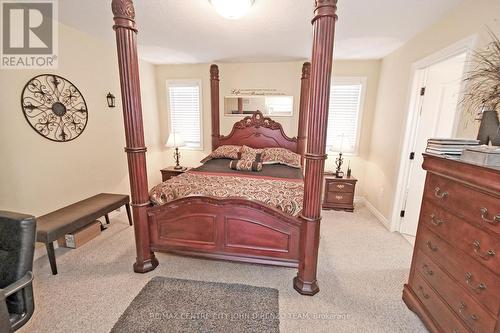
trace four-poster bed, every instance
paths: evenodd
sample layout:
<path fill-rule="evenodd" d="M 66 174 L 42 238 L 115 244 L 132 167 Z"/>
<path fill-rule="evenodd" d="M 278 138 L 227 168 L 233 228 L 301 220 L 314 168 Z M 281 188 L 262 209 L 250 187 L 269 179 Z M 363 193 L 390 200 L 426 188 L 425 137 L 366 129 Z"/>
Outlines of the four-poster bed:
<path fill-rule="evenodd" d="M 254 148 L 285 148 L 303 156 L 305 163 L 302 210 L 295 216 L 259 201 L 240 198 L 224 198 L 208 196 L 190 196 L 177 199 L 158 206 L 152 206 L 148 192 L 140 91 L 137 50 L 137 30 L 132 0 L 112 0 L 116 33 L 125 129 L 133 211 L 137 257 L 133 271 L 144 273 L 152 270 L 159 264 L 153 252 L 165 251 L 211 258 L 294 267 L 298 267 L 298 273 L 293 282 L 294 288 L 301 294 L 314 296 L 319 290 L 316 278 L 321 212 L 321 191 L 325 159 L 326 131 L 336 15 L 336 0 L 316 0 L 313 23 L 313 47 L 311 64 L 305 64 L 302 73 L 302 83 L 298 134 L 296 139 L 286 136 L 280 124 L 258 113 L 235 123 L 230 134 L 224 137 L 220 133 L 219 71 L 216 65 L 210 67 L 211 84 L 212 138 L 212 150 L 224 145 L 248 146 Z"/>

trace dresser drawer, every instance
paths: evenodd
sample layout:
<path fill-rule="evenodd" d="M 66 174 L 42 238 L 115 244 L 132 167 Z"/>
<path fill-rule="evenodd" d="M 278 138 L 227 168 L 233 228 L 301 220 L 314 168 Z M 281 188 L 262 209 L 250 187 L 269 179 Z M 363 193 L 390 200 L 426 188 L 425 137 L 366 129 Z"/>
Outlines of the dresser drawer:
<path fill-rule="evenodd" d="M 483 272 L 478 272 L 473 269 L 467 271 L 467 269 L 458 269 L 451 267 L 449 263 L 440 261 L 439 265 L 449 269 L 448 273 L 455 279 L 461 278 L 457 280 L 460 285 L 467 290 L 467 293 L 480 303 L 487 307 L 493 314 L 498 312 L 500 300 L 498 296 L 500 291 L 499 286 L 499 281 L 497 277 L 486 274 Z M 419 271 L 431 284 L 438 283 L 443 280 L 442 276 L 443 272 L 434 261 L 421 250 L 417 250 L 417 255 L 415 261 L 415 269 Z M 483 280 L 478 277 L 481 273 Z M 463 275 L 459 275 L 464 271 L 466 271 Z M 484 286 L 484 290 L 481 286 Z"/>
<path fill-rule="evenodd" d="M 346 193 L 332 192 L 328 192 L 326 195 L 326 201 L 327 203 L 336 204 L 352 204 L 353 200 L 353 193 Z"/>
<path fill-rule="evenodd" d="M 420 222 L 458 248 L 459 248 L 496 273 L 500 275 L 500 237 L 495 237 L 475 226 L 459 218 L 424 199 L 421 211 Z"/>
<path fill-rule="evenodd" d="M 500 198 L 479 192 L 456 182 L 429 172 L 428 176 L 424 198 L 433 203 L 437 204 L 469 221 L 479 224 L 487 228 L 500 235 Z"/>
<path fill-rule="evenodd" d="M 347 182 L 343 181 L 332 181 L 328 180 L 326 181 L 327 187 L 326 191 L 331 192 L 350 193 L 354 193 L 354 184 L 352 183 Z"/>
<path fill-rule="evenodd" d="M 471 332 L 455 315 L 451 310 L 439 297 L 435 292 L 417 272 L 414 276 L 411 282 L 411 287 L 416 295 L 423 304 L 432 317 L 435 318 L 437 323 L 441 328 L 443 332 L 454 333 Z"/>
<path fill-rule="evenodd" d="M 500 279 L 485 267 L 480 264 L 474 259 L 462 253 L 448 244 L 438 236 L 432 233 L 426 226 L 422 225 L 419 231 L 420 235 L 416 249 L 419 248 L 436 263 L 437 263 L 466 290 L 468 294 L 486 307 L 494 314 L 498 313 L 500 300 Z"/>

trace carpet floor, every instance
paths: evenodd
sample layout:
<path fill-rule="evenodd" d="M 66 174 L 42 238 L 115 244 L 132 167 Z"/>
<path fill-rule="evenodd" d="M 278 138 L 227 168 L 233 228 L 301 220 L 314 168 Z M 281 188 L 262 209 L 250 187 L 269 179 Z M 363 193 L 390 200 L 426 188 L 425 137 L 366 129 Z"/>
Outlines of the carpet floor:
<path fill-rule="evenodd" d="M 34 263 L 34 287 L 36 307 L 34 317 L 19 332 L 109 332 L 122 314 L 144 286 L 155 276 L 194 280 L 242 284 L 279 289 L 280 332 L 427 332 L 420 321 L 405 305 L 401 299 L 403 284 L 407 281 L 411 260 L 412 246 L 398 234 L 388 232 L 365 207 L 360 205 L 354 213 L 323 211 L 318 276 L 321 292 L 313 297 L 300 296 L 292 287 L 292 280 L 296 273 L 295 269 L 281 268 L 190 258 L 158 253 L 159 268 L 146 274 L 136 274 L 131 271 L 135 255 L 133 228 L 128 226 L 125 214 L 121 214 L 111 219 L 111 226 L 99 236 L 79 249 L 56 249 L 59 274 L 52 277 L 46 255 L 40 256 Z"/>

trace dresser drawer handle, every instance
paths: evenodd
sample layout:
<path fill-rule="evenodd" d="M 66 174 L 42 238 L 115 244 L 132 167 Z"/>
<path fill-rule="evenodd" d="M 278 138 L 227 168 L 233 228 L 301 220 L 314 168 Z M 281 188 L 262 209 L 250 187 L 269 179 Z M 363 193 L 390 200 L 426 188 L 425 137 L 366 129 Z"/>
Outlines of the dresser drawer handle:
<path fill-rule="evenodd" d="M 483 208 L 480 209 L 481 215 L 482 220 L 493 225 L 496 225 L 499 221 L 500 223 L 500 214 L 495 215 L 493 218 L 494 219 L 489 219 L 488 216 L 488 209 L 483 207 Z"/>
<path fill-rule="evenodd" d="M 423 270 L 425 274 L 429 275 L 427 276 L 431 276 L 435 273 L 430 269 L 429 270 L 429 266 L 426 264 L 425 263 L 422 267 Z"/>
<path fill-rule="evenodd" d="M 481 292 L 487 288 L 485 284 L 481 282 L 479 285 L 475 286 L 473 284 L 473 276 L 471 272 L 466 272 L 465 274 L 466 282 L 470 289 L 476 293 L 476 294 L 480 294 Z"/>
<path fill-rule="evenodd" d="M 448 197 L 448 192 L 444 191 L 442 191 L 440 187 L 436 187 L 435 190 L 435 196 L 440 199 L 443 199 Z"/>
<path fill-rule="evenodd" d="M 343 198 L 344 197 L 340 195 L 336 195 L 335 198 L 338 200 L 342 200 Z"/>
<path fill-rule="evenodd" d="M 458 308 L 459 313 L 465 317 L 467 317 L 467 314 L 465 312 L 467 308 L 467 305 L 463 302 L 461 302 L 460 305 L 459 310 Z M 479 319 L 477 315 L 473 314 L 469 316 L 469 318 L 475 321 L 478 321 Z"/>
<path fill-rule="evenodd" d="M 480 248 L 480 241 L 478 240 L 473 241 L 474 251 L 481 259 L 486 260 L 488 260 L 493 257 L 495 256 L 496 252 L 493 250 L 488 250 L 487 252 L 483 253 L 481 253 Z"/>
<path fill-rule="evenodd" d="M 443 220 L 438 218 L 433 214 L 431 214 L 431 223 L 436 226 L 439 226 L 445 222 Z"/>
<path fill-rule="evenodd" d="M 424 298 L 425 299 L 429 299 L 430 297 L 430 295 L 426 293 L 425 292 L 422 286 L 420 286 L 419 285 L 418 290 L 422 295 Z"/>
<path fill-rule="evenodd" d="M 434 245 L 433 245 L 431 241 L 427 241 L 426 244 L 428 248 L 434 252 L 438 251 L 438 247 Z"/>
<path fill-rule="evenodd" d="M 339 184 L 338 183 L 337 188 L 342 189 L 346 186 L 345 185 Z"/>

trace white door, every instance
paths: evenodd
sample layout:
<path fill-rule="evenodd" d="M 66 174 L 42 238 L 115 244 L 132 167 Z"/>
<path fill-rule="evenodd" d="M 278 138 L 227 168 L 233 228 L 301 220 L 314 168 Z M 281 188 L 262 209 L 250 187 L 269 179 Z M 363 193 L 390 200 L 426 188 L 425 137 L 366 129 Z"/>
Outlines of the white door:
<path fill-rule="evenodd" d="M 450 138 L 454 136 L 455 121 L 462 84 L 466 59 L 466 52 L 430 66 L 425 69 L 425 78 L 423 86 L 425 90 L 419 102 L 421 106 L 416 112 L 421 112 L 417 120 L 413 146 L 414 158 L 411 163 L 405 195 L 406 199 L 400 231 L 404 235 L 415 236 L 417 228 L 426 174 L 422 167 L 423 159 L 422 155 L 425 151 L 428 138 Z M 420 90 L 414 93 L 421 94 Z"/>

